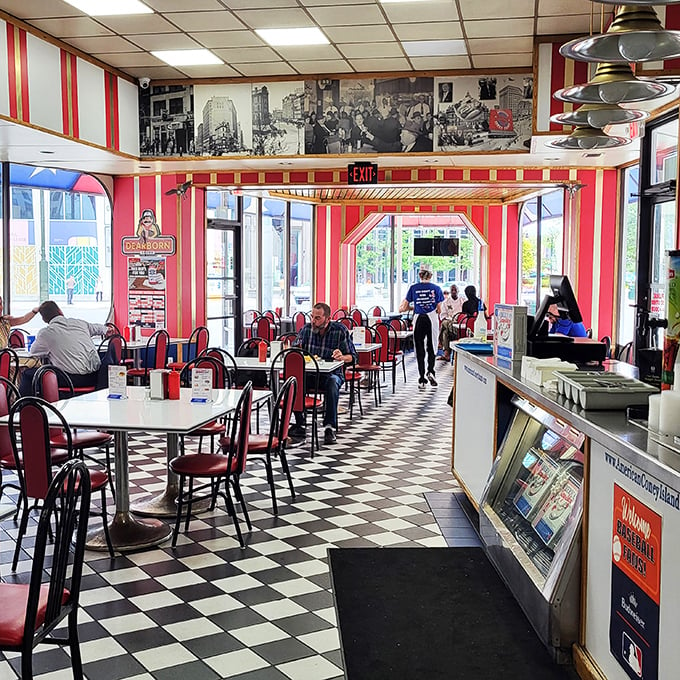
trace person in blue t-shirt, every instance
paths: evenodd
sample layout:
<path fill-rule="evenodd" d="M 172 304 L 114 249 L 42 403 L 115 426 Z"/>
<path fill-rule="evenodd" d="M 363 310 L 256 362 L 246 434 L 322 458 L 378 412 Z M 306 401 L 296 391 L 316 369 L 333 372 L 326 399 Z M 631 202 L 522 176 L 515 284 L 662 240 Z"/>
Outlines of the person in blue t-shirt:
<path fill-rule="evenodd" d="M 567 317 L 563 317 L 556 305 L 551 305 L 546 315 L 550 324 L 549 334 L 559 334 L 572 337 L 587 337 L 587 332 L 583 322 L 575 322 Z"/>
<path fill-rule="evenodd" d="M 440 307 L 444 299 L 441 288 L 431 282 L 432 270 L 430 264 L 422 264 L 419 273 L 420 282 L 412 285 L 409 289 L 404 300 L 400 303 L 399 312 L 406 312 L 412 305 L 414 310 L 414 344 L 419 373 L 419 389 L 424 389 L 428 380 L 432 386 L 438 386 L 434 375 L 435 357 L 435 348 L 437 344 Z M 425 355 L 427 351 L 427 381 L 425 370 Z"/>

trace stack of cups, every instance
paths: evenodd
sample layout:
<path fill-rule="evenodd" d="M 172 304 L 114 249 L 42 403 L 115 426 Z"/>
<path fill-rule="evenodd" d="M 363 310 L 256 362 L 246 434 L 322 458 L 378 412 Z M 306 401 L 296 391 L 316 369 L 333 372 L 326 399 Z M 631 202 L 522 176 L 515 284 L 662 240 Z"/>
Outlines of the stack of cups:
<path fill-rule="evenodd" d="M 650 429 L 652 426 L 652 397 L 659 396 L 659 412 L 658 431 L 672 440 L 675 437 L 680 436 L 680 371 L 675 372 L 675 378 L 672 390 L 663 391 L 660 395 L 652 395 L 650 398 Z"/>

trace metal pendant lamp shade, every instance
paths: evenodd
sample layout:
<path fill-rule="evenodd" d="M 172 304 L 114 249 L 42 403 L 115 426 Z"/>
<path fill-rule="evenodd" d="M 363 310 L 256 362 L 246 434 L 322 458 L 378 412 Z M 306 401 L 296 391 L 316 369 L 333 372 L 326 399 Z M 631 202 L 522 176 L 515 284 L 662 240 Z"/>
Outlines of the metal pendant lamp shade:
<path fill-rule="evenodd" d="M 645 119 L 649 116 L 649 112 L 631 109 L 625 109 L 616 105 L 600 103 L 602 104 L 585 104 L 573 111 L 568 111 L 551 116 L 550 120 L 555 123 L 576 126 L 586 126 L 594 128 L 601 128 L 613 124 L 622 124 L 640 121 Z"/>
<path fill-rule="evenodd" d="M 601 129 L 587 126 L 578 127 L 568 136 L 546 143 L 547 146 L 564 150 L 588 150 L 620 147 L 630 143 L 631 140 L 623 137 L 606 135 Z"/>
<path fill-rule="evenodd" d="M 557 100 L 583 104 L 594 103 L 619 104 L 652 100 L 670 93 L 674 89 L 672 85 L 652 80 L 644 80 L 636 78 L 628 64 L 622 64 L 600 63 L 597 68 L 595 75 L 592 80 L 585 84 L 572 86 L 558 90 L 553 95 Z"/>
<path fill-rule="evenodd" d="M 632 4 L 623 4 L 606 33 L 578 38 L 561 46 L 560 53 L 565 57 L 579 61 L 617 63 L 641 62 L 670 59 L 680 56 L 680 31 L 663 29 L 655 10 L 651 7 Z"/>

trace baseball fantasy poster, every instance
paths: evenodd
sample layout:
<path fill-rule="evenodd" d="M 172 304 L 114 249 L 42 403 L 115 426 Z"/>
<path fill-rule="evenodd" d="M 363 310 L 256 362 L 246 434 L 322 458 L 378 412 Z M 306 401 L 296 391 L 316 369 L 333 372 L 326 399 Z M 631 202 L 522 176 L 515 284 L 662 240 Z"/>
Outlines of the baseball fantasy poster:
<path fill-rule="evenodd" d="M 659 620 L 661 545 L 662 517 L 615 483 L 614 492 L 612 543 L 611 610 L 609 635 L 611 652 L 631 680 L 658 680 Z"/>

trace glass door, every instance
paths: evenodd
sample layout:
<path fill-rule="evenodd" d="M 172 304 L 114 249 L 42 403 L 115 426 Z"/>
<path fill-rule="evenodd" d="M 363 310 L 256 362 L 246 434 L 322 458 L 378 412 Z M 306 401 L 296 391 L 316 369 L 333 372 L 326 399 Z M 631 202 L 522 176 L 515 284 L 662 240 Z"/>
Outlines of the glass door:
<path fill-rule="evenodd" d="M 242 339 L 241 325 L 238 321 L 241 317 L 240 285 L 241 275 L 240 252 L 240 232 L 238 226 L 221 220 L 208 220 L 206 251 L 207 259 L 207 324 L 210 334 L 210 346 L 219 346 L 234 354 Z"/>

